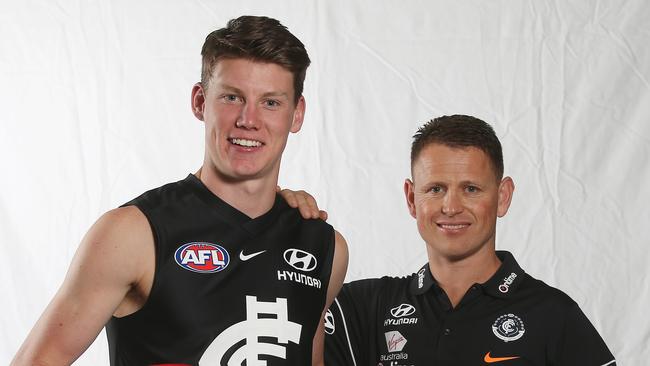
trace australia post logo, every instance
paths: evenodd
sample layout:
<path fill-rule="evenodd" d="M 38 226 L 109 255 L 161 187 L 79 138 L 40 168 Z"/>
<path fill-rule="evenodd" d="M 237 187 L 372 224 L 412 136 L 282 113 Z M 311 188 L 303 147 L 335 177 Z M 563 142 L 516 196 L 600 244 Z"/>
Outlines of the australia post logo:
<path fill-rule="evenodd" d="M 174 255 L 176 263 L 183 268 L 190 271 L 201 273 L 213 273 L 221 271 L 226 268 L 229 262 L 229 255 L 225 248 L 215 244 L 204 242 L 191 242 L 183 245 L 178 248 Z"/>

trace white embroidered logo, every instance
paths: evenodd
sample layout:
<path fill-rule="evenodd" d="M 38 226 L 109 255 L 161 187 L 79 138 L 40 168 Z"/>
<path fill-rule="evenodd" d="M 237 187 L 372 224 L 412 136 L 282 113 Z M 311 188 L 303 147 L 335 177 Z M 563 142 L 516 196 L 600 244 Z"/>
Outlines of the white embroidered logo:
<path fill-rule="evenodd" d="M 412 305 L 408 304 L 400 304 L 400 305 L 391 309 L 390 312 L 393 317 L 398 318 L 404 317 L 412 314 L 417 310 Z"/>
<path fill-rule="evenodd" d="M 324 327 L 325 333 L 330 335 L 334 334 L 335 330 L 335 325 L 334 316 L 330 309 L 328 309 L 324 317 Z"/>
<path fill-rule="evenodd" d="M 525 327 L 523 322 L 520 317 L 510 313 L 511 314 L 505 314 L 497 318 L 493 324 L 492 327 L 493 332 L 497 337 L 505 342 L 509 342 L 518 340 L 524 335 L 525 331 Z"/>
<path fill-rule="evenodd" d="M 313 270 L 317 267 L 317 262 L 316 257 L 309 253 L 299 249 L 291 248 L 284 251 L 284 258 L 286 262 L 294 268 L 299 270 L 308 272 Z"/>
<path fill-rule="evenodd" d="M 256 252 L 249 254 L 245 254 L 243 250 L 239 253 L 240 260 L 245 261 L 249 260 L 258 255 L 262 254 L 267 250 L 264 250 Z"/>
<path fill-rule="evenodd" d="M 255 296 L 246 296 L 246 307 L 247 319 L 232 325 L 217 336 L 206 350 L 199 361 L 199 365 L 220 365 L 225 360 L 228 366 L 240 366 L 245 360 L 247 366 L 266 366 L 267 362 L 258 358 L 263 355 L 275 356 L 286 360 L 286 345 L 289 341 L 299 345 L 301 330 L 301 325 L 288 320 L 286 298 L 277 298 L 275 302 L 259 302 Z M 225 353 L 242 340 L 246 340 L 244 344 L 232 354 L 228 360 L 223 359 Z M 261 341 L 258 337 L 272 337 L 277 339 L 277 344 Z M 274 318 L 260 317 L 261 314 L 268 316 L 275 316 Z"/>
<path fill-rule="evenodd" d="M 423 288 L 424 284 L 423 285 L 424 279 L 425 268 L 423 268 L 419 270 L 417 274 L 418 276 L 418 287 L 419 289 Z"/>
<path fill-rule="evenodd" d="M 503 293 L 507 293 L 509 290 L 509 286 L 513 283 L 517 276 L 516 273 L 512 272 L 509 276 L 503 279 L 504 282 L 498 287 L 499 291 Z"/>

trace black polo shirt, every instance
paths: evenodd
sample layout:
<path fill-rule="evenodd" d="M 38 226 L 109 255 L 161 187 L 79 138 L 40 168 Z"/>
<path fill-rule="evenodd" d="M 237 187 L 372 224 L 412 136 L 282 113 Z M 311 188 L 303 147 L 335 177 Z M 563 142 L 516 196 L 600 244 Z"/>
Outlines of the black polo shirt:
<path fill-rule="evenodd" d="M 509 252 L 496 252 L 502 263 L 493 277 L 485 283 L 473 285 L 455 308 L 432 276 L 427 263 L 410 277 L 398 278 L 386 277 L 346 283 L 325 317 L 326 330 L 325 359 L 327 365 L 381 366 L 470 365 L 492 365 L 515 366 L 519 365 L 592 366 L 616 365 L 614 358 L 601 337 L 573 300 L 561 291 L 533 278 L 521 269 Z"/>

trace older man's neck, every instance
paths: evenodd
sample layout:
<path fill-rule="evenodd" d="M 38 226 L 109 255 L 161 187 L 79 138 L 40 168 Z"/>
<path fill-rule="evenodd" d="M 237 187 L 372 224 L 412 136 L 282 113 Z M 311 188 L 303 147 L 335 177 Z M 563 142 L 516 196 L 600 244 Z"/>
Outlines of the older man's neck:
<path fill-rule="evenodd" d="M 470 288 L 477 283 L 483 283 L 490 279 L 500 267 L 501 263 L 493 248 L 483 248 L 469 257 L 455 260 L 436 255 L 429 250 L 429 266 L 432 274 L 440 286 L 446 293 L 453 307 L 456 307 Z"/>

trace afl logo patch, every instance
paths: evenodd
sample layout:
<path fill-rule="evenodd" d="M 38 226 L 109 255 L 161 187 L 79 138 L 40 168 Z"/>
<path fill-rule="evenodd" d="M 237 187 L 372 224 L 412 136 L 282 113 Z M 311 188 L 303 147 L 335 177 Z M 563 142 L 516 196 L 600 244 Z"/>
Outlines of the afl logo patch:
<path fill-rule="evenodd" d="M 492 326 L 493 333 L 500 339 L 506 342 L 514 341 L 519 339 L 525 334 L 525 329 L 523 321 L 517 316 L 513 314 L 506 314 L 501 316 L 496 319 Z"/>
<path fill-rule="evenodd" d="M 174 256 L 177 264 L 187 270 L 200 273 L 213 273 L 221 271 L 226 268 L 229 263 L 229 255 L 225 248 L 215 244 L 204 242 L 191 242 L 180 246 L 176 251 Z"/>
<path fill-rule="evenodd" d="M 307 272 L 315 269 L 317 265 L 317 260 L 315 256 L 305 251 L 298 249 L 292 248 L 286 250 L 283 255 L 286 262 L 291 266 L 296 269 Z"/>

